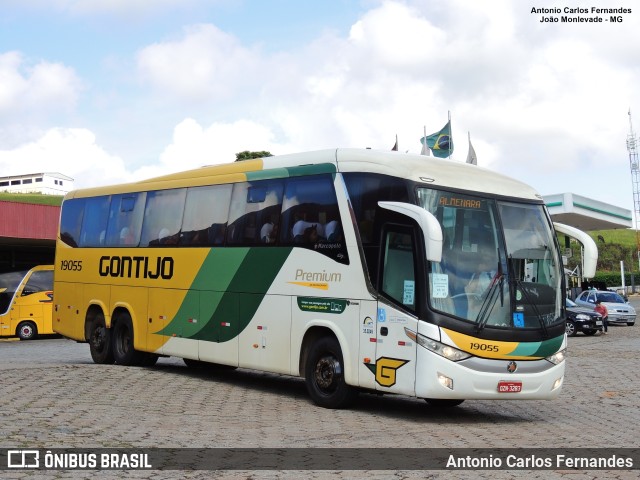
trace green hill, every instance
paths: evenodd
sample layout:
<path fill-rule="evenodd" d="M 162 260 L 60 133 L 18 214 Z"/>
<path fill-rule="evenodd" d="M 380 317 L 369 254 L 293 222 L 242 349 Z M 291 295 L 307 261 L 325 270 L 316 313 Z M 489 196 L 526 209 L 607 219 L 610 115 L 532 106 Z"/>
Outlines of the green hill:
<path fill-rule="evenodd" d="M 0 201 L 48 205 L 55 206 L 59 206 L 62 204 L 63 196 L 53 195 L 47 195 L 36 193 L 12 193 L 2 192 L 0 195 Z"/>

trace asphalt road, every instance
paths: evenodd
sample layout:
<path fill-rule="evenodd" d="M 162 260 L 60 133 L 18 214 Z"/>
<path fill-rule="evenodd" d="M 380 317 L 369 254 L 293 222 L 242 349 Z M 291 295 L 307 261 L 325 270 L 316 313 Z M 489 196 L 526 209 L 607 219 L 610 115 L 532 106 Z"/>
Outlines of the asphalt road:
<path fill-rule="evenodd" d="M 449 410 L 438 410 L 415 398 L 363 394 L 354 409 L 337 411 L 322 409 L 311 403 L 301 379 L 240 369 L 232 372 L 206 372 L 189 370 L 180 359 L 162 358 L 154 368 L 93 365 L 86 345 L 55 337 L 27 342 L 0 340 L 0 448 L 249 448 L 357 448 L 364 452 L 373 448 L 559 448 L 605 448 L 614 453 L 619 449 L 640 447 L 639 375 L 640 326 L 610 326 L 608 335 L 570 337 L 567 370 L 562 396 L 552 401 L 469 401 Z M 68 471 L 0 470 L 0 478 L 372 478 L 494 478 L 564 478 L 568 479 L 639 478 L 640 470 L 613 471 L 561 469 L 538 471 L 451 471 L 435 470 L 299 471 L 251 470 L 249 461 L 246 470 L 212 471 Z M 640 297 L 631 300 L 640 311 Z"/>

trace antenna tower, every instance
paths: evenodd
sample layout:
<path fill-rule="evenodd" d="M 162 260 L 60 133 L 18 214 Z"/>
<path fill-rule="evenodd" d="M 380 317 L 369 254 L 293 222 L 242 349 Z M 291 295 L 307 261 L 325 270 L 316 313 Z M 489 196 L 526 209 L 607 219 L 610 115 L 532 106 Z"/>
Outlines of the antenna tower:
<path fill-rule="evenodd" d="M 633 191 L 634 210 L 637 250 L 638 260 L 640 269 L 640 232 L 639 228 L 640 212 L 640 166 L 638 161 L 637 142 L 635 134 L 633 130 L 631 112 L 629 109 L 629 114 L 630 132 L 627 137 L 627 149 L 629 153 L 629 157 L 631 174 Z"/>

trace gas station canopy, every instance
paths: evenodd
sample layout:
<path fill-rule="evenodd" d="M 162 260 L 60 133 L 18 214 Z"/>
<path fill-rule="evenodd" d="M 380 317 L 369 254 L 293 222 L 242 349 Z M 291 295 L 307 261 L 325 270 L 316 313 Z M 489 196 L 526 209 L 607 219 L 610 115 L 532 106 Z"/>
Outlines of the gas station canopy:
<path fill-rule="evenodd" d="M 632 228 L 632 214 L 631 210 L 626 209 L 571 193 L 544 195 L 544 200 L 553 221 L 572 226 L 584 231 Z"/>

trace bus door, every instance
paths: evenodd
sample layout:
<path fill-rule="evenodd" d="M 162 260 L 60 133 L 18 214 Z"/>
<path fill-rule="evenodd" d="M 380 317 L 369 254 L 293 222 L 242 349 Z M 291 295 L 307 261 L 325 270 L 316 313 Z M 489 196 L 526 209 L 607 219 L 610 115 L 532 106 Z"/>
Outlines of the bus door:
<path fill-rule="evenodd" d="M 413 395 L 415 391 L 416 354 L 417 349 L 414 341 L 407 336 L 405 329 L 417 332 L 417 313 L 424 287 L 419 279 L 417 264 L 417 236 L 414 228 L 400 225 L 388 224 L 383 229 L 381 244 L 378 287 L 381 294 L 376 317 L 376 346 L 375 369 L 376 390 Z"/>

